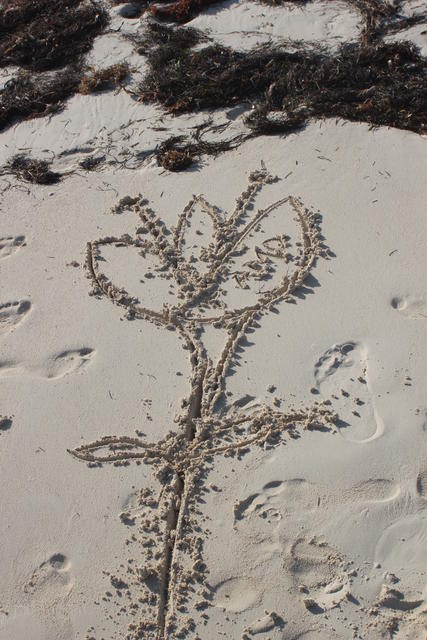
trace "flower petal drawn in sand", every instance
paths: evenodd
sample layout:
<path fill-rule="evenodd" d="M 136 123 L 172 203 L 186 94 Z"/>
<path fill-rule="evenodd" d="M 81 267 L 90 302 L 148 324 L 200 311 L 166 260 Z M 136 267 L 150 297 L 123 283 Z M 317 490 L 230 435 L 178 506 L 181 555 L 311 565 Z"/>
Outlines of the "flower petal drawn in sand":
<path fill-rule="evenodd" d="M 190 591 L 183 581 L 180 554 L 191 548 L 192 557 L 203 567 L 203 539 L 199 536 L 198 545 L 194 546 L 194 531 L 199 530 L 197 493 L 217 455 L 239 456 L 255 446 L 266 448 L 283 442 L 286 433 L 291 435 L 299 429 L 331 429 L 337 417 L 325 403 L 314 403 L 311 408 L 281 411 L 265 405 L 249 408 L 227 407 L 224 401 L 225 381 L 239 351 L 245 347 L 248 333 L 255 330 L 262 315 L 281 301 L 293 301 L 293 295 L 303 285 L 319 257 L 329 257 L 320 233 L 320 216 L 306 208 L 298 198 L 288 195 L 262 209 L 254 209 L 254 204 L 264 187 L 276 181 L 263 166 L 250 174 L 248 187 L 237 199 L 234 211 L 228 215 L 206 201 L 203 196 L 193 196 L 178 218 L 176 228 L 169 231 L 141 196 L 132 202 L 132 209 L 139 218 L 135 236 L 109 237 L 88 243 L 86 267 L 96 295 L 108 299 L 124 309 L 129 320 L 145 319 L 177 332 L 189 354 L 191 369 L 189 396 L 182 401 L 181 412 L 174 420 L 174 427 L 162 440 L 150 443 L 140 437 L 112 435 L 80 446 L 69 453 L 95 467 L 104 463 L 127 464 L 134 459 L 152 464 L 163 487 L 158 503 L 157 516 L 163 524 L 162 561 L 150 568 L 150 604 L 137 630 L 146 637 L 161 640 L 177 636 L 180 615 L 177 603 L 190 597 Z M 113 283 L 104 272 L 106 266 L 105 251 L 121 251 L 124 247 L 138 252 L 136 264 L 141 260 L 142 292 L 151 292 L 140 301 L 134 294 Z M 223 349 L 216 361 L 210 358 L 202 339 L 208 324 L 225 334 Z M 175 288 L 174 303 L 168 303 L 165 297 L 160 308 L 152 309 L 146 299 L 155 299 L 163 284 L 163 292 Z M 294 224 L 299 230 L 299 238 L 293 242 L 287 231 Z M 207 579 L 207 568 L 197 572 L 197 581 L 203 584 Z M 208 242 L 203 230 L 210 227 Z"/>
<path fill-rule="evenodd" d="M 172 322 L 226 323 L 246 313 L 262 310 L 290 294 L 295 287 L 301 284 L 317 255 L 322 241 L 313 232 L 317 217 L 306 209 L 298 198 L 287 196 L 260 210 L 253 211 L 253 202 L 262 187 L 275 181 L 264 169 L 250 174 L 248 187 L 237 200 L 235 210 L 229 216 L 200 195 L 193 197 L 180 215 L 172 233 L 148 206 L 147 202 L 141 197 L 132 205 L 141 222 L 133 237 L 127 234 L 119 238 L 105 238 L 88 244 L 88 269 L 100 295 L 106 295 L 127 308 L 128 314 L 134 317 L 144 317 L 166 324 Z M 144 295 L 142 301 L 124 288 L 114 285 L 100 270 L 98 260 L 106 247 L 132 247 L 141 254 L 141 277 L 145 272 L 144 289 L 162 289 L 161 280 L 171 283 L 176 292 L 176 298 L 171 305 L 166 294 L 160 309 L 148 308 Z M 296 259 L 291 254 L 291 238 L 284 233 L 292 220 L 292 215 L 296 217 L 301 233 L 301 244 Z M 210 238 L 200 241 L 202 232 L 191 223 L 198 210 L 210 224 Z M 274 235 L 267 237 L 263 225 L 274 217 Z M 233 289 L 238 303 L 235 308 L 226 301 Z M 253 238 L 261 240 L 258 245 Z"/>

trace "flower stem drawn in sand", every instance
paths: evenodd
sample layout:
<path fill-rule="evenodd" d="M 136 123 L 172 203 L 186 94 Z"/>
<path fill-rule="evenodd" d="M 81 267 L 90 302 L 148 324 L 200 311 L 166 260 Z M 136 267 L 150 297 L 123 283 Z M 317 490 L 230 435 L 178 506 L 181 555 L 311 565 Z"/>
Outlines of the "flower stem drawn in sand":
<path fill-rule="evenodd" d="M 141 490 L 141 501 L 152 513 L 143 526 L 147 563 L 139 572 L 140 591 L 145 608 L 144 618 L 128 628 L 128 638 L 180 638 L 195 630 L 194 620 L 184 615 L 191 591 L 200 594 L 198 609 L 208 605 L 207 570 L 202 558 L 203 538 L 196 517 L 204 480 L 217 455 L 240 456 L 254 445 L 266 447 L 280 444 L 286 432 L 292 434 L 298 428 L 330 428 L 337 417 L 325 404 L 316 403 L 308 410 L 279 411 L 267 406 L 258 406 L 246 412 L 237 406 L 227 407 L 224 401 L 225 378 L 235 363 L 237 351 L 245 346 L 246 335 L 254 331 L 261 316 L 281 301 L 292 301 L 292 295 L 304 283 L 318 257 L 329 255 L 322 242 L 319 227 L 320 216 L 306 209 L 298 198 L 287 196 L 260 210 L 253 210 L 253 202 L 264 186 L 276 181 L 263 166 L 250 174 L 248 187 L 237 200 L 233 213 L 228 216 L 200 196 L 194 196 L 179 216 L 176 228 L 171 233 L 140 196 L 130 205 L 141 221 L 134 236 L 106 237 L 87 244 L 87 270 L 96 294 L 124 308 L 129 319 L 145 319 L 178 333 L 190 355 L 191 372 L 189 396 L 181 402 L 182 413 L 175 417 L 175 428 L 158 442 L 150 443 L 139 437 L 108 436 L 70 451 L 74 456 L 94 466 L 104 463 L 127 464 L 134 459 L 152 465 L 163 488 L 158 499 L 153 498 L 150 490 Z M 101 271 L 103 248 L 108 247 L 134 247 L 144 259 L 155 259 L 159 265 L 151 275 L 174 283 L 178 290 L 177 303 L 173 305 L 164 304 L 161 311 L 152 310 L 110 281 Z M 198 258 L 187 253 L 194 249 L 185 241 L 197 209 L 212 222 L 212 242 L 201 247 Z M 203 343 L 203 334 L 209 327 L 225 331 L 225 344 L 217 361 L 211 359 Z M 289 235 L 279 233 L 281 226 L 290 224 L 289 213 L 293 214 L 300 233 L 300 239 L 292 244 Z M 253 246 L 253 257 L 249 247 L 265 231 L 263 227 L 272 216 L 274 235 Z M 227 286 L 233 287 L 240 304 L 238 308 L 229 307 Z"/>

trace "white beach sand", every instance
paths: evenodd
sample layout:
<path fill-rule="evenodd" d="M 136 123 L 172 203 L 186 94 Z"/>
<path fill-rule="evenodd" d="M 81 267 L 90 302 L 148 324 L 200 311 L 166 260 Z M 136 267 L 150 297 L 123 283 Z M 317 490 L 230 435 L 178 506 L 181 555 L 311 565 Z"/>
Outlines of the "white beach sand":
<path fill-rule="evenodd" d="M 179 627 L 164 638 L 307 640 L 394 639 L 425 640 L 427 632 L 427 430 L 426 139 L 416 133 L 331 120 L 312 122 L 296 135 L 257 138 L 181 174 L 166 172 L 149 159 L 141 168 L 109 167 L 93 173 L 75 172 L 57 185 L 41 186 L 13 182 L 1 194 L 0 243 L 0 372 L 1 566 L 0 640 L 110 640 L 157 637 L 138 625 L 157 616 L 149 597 L 164 564 L 164 513 L 169 517 L 187 491 L 190 514 L 173 526 L 169 537 L 188 531 L 173 551 L 170 587 Z M 92 296 L 93 275 L 85 267 L 88 244 L 103 238 L 116 238 L 99 247 L 98 273 L 139 301 L 139 306 L 162 313 L 163 305 L 179 302 L 173 280 L 162 279 L 156 269 L 157 256 L 140 256 L 141 224 L 142 204 L 111 213 L 121 198 L 141 194 L 170 231 L 194 193 L 230 215 L 252 172 L 263 168 L 276 180 L 256 192 L 246 223 L 273 204 L 292 195 L 315 214 L 325 249 L 314 254 L 302 286 L 258 318 L 238 348 L 237 357 L 225 378 L 225 396 L 216 412 L 207 404 L 204 421 L 219 426 L 252 414 L 269 421 L 272 413 L 309 415 L 314 406 L 337 414 L 337 421 L 318 430 L 310 421 L 274 441 L 256 439 L 244 454 L 235 446 L 251 439 L 250 429 L 220 442 L 228 451 L 211 454 L 200 479 L 190 473 L 198 458 L 182 457 L 183 474 L 191 480 L 181 492 L 176 475 L 165 486 L 162 462 L 90 463 L 69 452 L 107 436 L 136 438 L 181 461 L 177 440 L 168 448 L 164 437 L 176 429 L 195 376 L 181 331 L 137 317 L 129 319 L 113 288 Z M 55 153 L 54 169 L 72 170 L 85 155 L 98 153 L 114 139 L 113 153 L 121 157 L 134 142 L 147 151 L 173 133 L 187 131 L 205 116 L 163 117 L 164 133 L 153 129 L 163 116 L 160 109 L 136 103 L 124 92 L 73 97 L 60 115 L 24 122 L 2 133 L 2 162 L 25 147 L 41 158 L 45 149 Z M 270 17 L 286 10 L 241 2 L 227 9 L 206 12 L 190 23 L 215 35 L 224 44 L 247 43 L 246 32 L 296 39 L 321 40 L 330 46 L 358 37 L 358 17 L 326 2 L 292 13 L 286 28 Z M 308 222 L 307 238 L 317 240 L 314 222 L 287 199 L 244 238 L 249 251 L 232 266 L 238 273 L 268 238 L 287 235 L 293 261 L 298 255 L 302 220 Z M 223 283 L 217 317 L 257 302 L 264 292 L 301 267 L 297 262 L 278 263 L 271 281 L 250 276 L 244 289 L 231 277 Z M 200 267 L 199 251 L 213 240 L 213 223 L 200 199 L 184 226 L 183 255 Z M 227 341 L 227 330 L 208 325 L 200 338 L 214 366 Z M 129 45 L 118 36 L 104 35 L 95 42 L 94 57 L 116 46 L 108 65 Z M 218 122 L 231 119 L 231 130 L 244 130 L 243 117 L 223 111 L 214 115 Z"/>

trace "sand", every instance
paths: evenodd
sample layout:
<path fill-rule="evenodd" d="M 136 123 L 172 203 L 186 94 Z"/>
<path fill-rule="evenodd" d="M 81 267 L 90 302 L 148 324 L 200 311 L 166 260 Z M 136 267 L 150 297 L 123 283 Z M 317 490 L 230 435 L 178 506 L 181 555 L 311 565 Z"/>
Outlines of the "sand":
<path fill-rule="evenodd" d="M 25 146 L 37 157 L 55 155 L 54 170 L 71 171 L 81 159 L 107 151 L 117 158 L 129 158 L 132 145 L 147 154 L 143 163 L 106 164 L 99 172 L 70 174 L 57 185 L 30 185 L 4 178 L 1 197 L 0 250 L 0 389 L 1 547 L 0 640 L 218 639 L 425 639 L 427 631 L 427 407 L 425 398 L 427 309 L 425 234 L 426 139 L 413 133 L 335 120 L 316 121 L 288 137 L 259 137 L 183 173 L 173 174 L 160 169 L 150 153 L 173 132 L 187 132 L 207 115 L 171 117 L 151 106 L 135 103 L 127 93 L 74 96 L 61 114 L 20 124 L 3 133 L 2 162 Z M 311 40 L 329 35 L 332 44 L 358 37 L 358 17 L 321 2 L 293 11 L 290 32 L 266 27 L 274 13 L 287 19 L 288 9 L 238 2 L 203 13 L 192 22 L 228 44 L 246 42 L 246 32 Z M 109 65 L 128 55 L 128 42 L 115 33 L 98 37 L 91 56 L 107 56 Z M 243 131 L 243 108 L 215 113 L 215 122 L 229 121 L 231 130 Z M 122 30 L 137 31 L 139 21 L 126 20 Z"/>

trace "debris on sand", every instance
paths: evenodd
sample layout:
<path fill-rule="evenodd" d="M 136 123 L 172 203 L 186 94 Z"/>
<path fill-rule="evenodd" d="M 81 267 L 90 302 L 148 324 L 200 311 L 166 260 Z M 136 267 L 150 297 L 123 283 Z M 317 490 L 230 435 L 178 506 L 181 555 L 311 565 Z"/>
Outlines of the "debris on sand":
<path fill-rule="evenodd" d="M 3 0 L 0 9 L 0 66 L 16 65 L 31 71 L 41 71 L 62 68 L 76 61 L 91 48 L 95 36 L 102 32 L 108 22 L 108 16 L 105 10 L 93 0 L 32 0 Z"/>
<path fill-rule="evenodd" d="M 170 28 L 170 44 L 155 46 L 146 54 L 150 70 L 138 90 L 141 101 L 159 103 L 172 114 L 227 107 L 250 100 L 255 108 L 247 122 L 256 134 L 262 133 L 295 130 L 312 118 L 332 117 L 423 132 L 427 121 L 427 62 L 410 43 L 347 44 L 341 47 L 337 54 L 329 55 L 322 50 L 297 49 L 292 51 L 270 45 L 259 47 L 249 52 L 236 51 L 219 45 L 211 45 L 197 51 L 181 46 Z M 150 27 L 152 40 L 156 41 L 157 33 Z"/>
<path fill-rule="evenodd" d="M 218 3 L 218 0 L 178 0 L 161 7 L 156 3 L 150 9 L 155 18 L 181 23 L 186 22 L 195 17 L 205 8 Z"/>
<path fill-rule="evenodd" d="M 79 166 L 83 169 L 87 171 L 95 171 L 101 168 L 103 163 L 105 162 L 105 155 L 98 156 L 90 156 L 84 159 L 79 162 Z"/>
<path fill-rule="evenodd" d="M 11 125 L 16 121 L 24 119 L 42 117 L 60 111 L 63 107 L 64 101 L 76 92 L 82 76 L 82 71 L 77 67 L 72 67 L 65 70 L 47 74 L 36 75 L 23 71 L 8 81 L 0 92 L 0 131 Z"/>
<path fill-rule="evenodd" d="M 84 64 L 80 61 L 61 71 L 38 74 L 22 71 L 5 83 L 4 87 L 0 92 L 0 131 L 20 120 L 42 117 L 61 111 L 66 100 L 76 93 L 88 94 L 97 91 L 111 89 L 121 85 L 130 71 L 128 67 L 124 62 L 105 69 L 96 70 L 92 68 L 86 74 Z"/>
<path fill-rule="evenodd" d="M 170 171 L 174 172 L 184 170 L 190 166 L 203 155 L 216 156 L 221 153 L 235 147 L 243 140 L 245 136 L 236 136 L 230 140 L 215 142 L 210 142 L 204 141 L 197 135 L 191 140 L 183 136 L 172 136 L 158 146 L 155 153 L 158 165 Z"/>
<path fill-rule="evenodd" d="M 156 151 L 156 157 L 158 165 L 170 171 L 180 171 L 187 168 L 193 164 L 193 156 L 189 145 L 182 145 L 183 136 L 174 136 L 160 144 Z"/>
<path fill-rule="evenodd" d="M 163 52 L 166 60 L 168 60 L 177 52 L 187 50 L 199 43 L 208 39 L 200 30 L 190 27 L 172 27 L 151 21 L 148 22 L 144 33 L 136 35 L 129 35 L 128 38 L 133 44 L 137 52 L 141 55 L 149 55 L 155 48 L 157 57 Z"/>
<path fill-rule="evenodd" d="M 23 154 L 14 156 L 2 169 L 1 172 L 4 175 L 13 175 L 19 180 L 35 184 L 47 185 L 56 183 L 60 181 L 63 176 L 59 173 L 55 172 L 50 169 L 51 163 L 45 160 L 41 160 L 33 159 Z"/>
<path fill-rule="evenodd" d="M 88 73 L 82 78 L 78 88 L 78 92 L 86 95 L 98 91 L 112 89 L 122 84 L 129 74 L 129 68 L 127 63 L 119 63 L 104 69 L 96 69 L 92 67 Z"/>

